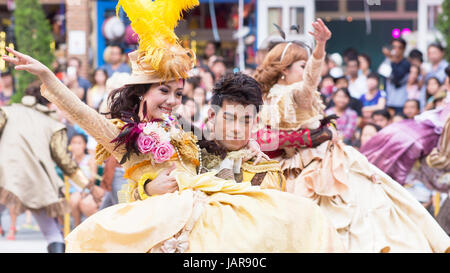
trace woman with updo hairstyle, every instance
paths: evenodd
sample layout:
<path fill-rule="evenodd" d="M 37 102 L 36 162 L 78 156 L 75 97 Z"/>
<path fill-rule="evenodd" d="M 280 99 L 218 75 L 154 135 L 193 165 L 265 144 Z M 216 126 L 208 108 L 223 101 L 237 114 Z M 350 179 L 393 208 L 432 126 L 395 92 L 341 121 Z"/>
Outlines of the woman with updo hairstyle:
<path fill-rule="evenodd" d="M 256 134 L 256 138 L 262 149 L 272 158 L 279 161 L 286 179 L 286 190 L 298 196 L 309 198 L 321 207 L 340 235 L 348 252 L 402 252 L 406 251 L 429 252 L 445 252 L 450 250 L 450 238 L 423 206 L 398 183 L 369 162 L 366 157 L 350 146 L 344 144 L 340 138 L 336 137 L 337 133 L 331 120 L 337 116 L 325 117 L 324 106 L 317 89 L 320 81 L 321 67 L 324 63 L 326 41 L 331 38 L 331 32 L 319 18 L 313 25 L 314 32 L 308 32 L 317 40 L 312 54 L 299 42 L 284 42 L 277 45 L 267 54 L 262 64 L 258 67 L 254 76 L 264 89 L 264 104 L 259 117 L 263 127 Z"/>

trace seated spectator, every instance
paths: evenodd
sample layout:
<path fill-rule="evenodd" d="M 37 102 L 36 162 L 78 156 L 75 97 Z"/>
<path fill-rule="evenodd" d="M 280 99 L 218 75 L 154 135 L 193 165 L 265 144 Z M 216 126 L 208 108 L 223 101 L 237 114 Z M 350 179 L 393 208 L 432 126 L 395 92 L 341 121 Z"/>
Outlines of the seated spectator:
<path fill-rule="evenodd" d="M 93 87 L 88 90 L 87 99 L 87 104 L 91 107 L 97 110 L 98 110 L 100 105 L 102 101 L 106 99 L 108 94 L 106 91 L 106 82 L 108 78 L 108 76 L 106 70 L 98 68 L 99 69 L 96 69 L 93 76 L 94 76 Z"/>
<path fill-rule="evenodd" d="M 338 132 L 342 134 L 345 143 L 350 144 L 357 126 L 358 116 L 356 112 L 350 108 L 350 101 L 351 97 L 347 89 L 343 88 L 337 90 L 333 95 L 332 99 L 334 106 L 326 110 L 326 115 L 330 115 L 335 114 L 339 117 L 337 120 L 337 128 Z"/>
<path fill-rule="evenodd" d="M 210 66 L 209 66 L 214 75 L 215 80 L 217 81 L 221 79 L 226 73 L 226 66 L 224 61 L 223 58 L 219 57 L 217 57 L 211 62 Z M 214 55 L 212 58 L 215 57 Z"/>
<path fill-rule="evenodd" d="M 360 145 L 361 146 L 363 145 L 374 136 L 377 132 L 381 130 L 381 127 L 373 123 L 368 123 L 364 125 L 361 130 Z"/>
<path fill-rule="evenodd" d="M 321 94 L 325 100 L 326 103 L 324 104 L 328 104 L 335 87 L 333 77 L 332 77 L 329 75 L 325 75 L 321 80 L 319 84 L 319 89 Z"/>
<path fill-rule="evenodd" d="M 87 217 L 97 212 L 102 200 L 105 191 L 99 187 L 94 185 L 96 179 L 97 167 L 94 158 L 87 154 L 87 137 L 82 134 L 74 134 L 70 140 L 70 150 L 74 159 L 88 179 L 89 179 L 92 186 L 88 190 L 84 191 L 74 183 L 70 181 L 71 187 L 69 191 L 71 195 L 70 200 L 71 209 L 71 214 L 73 218 L 75 227 L 80 224 L 83 216 Z"/>
<path fill-rule="evenodd" d="M 194 96 L 194 91 L 200 84 L 201 78 L 198 76 L 194 76 L 192 77 L 188 77 L 190 78 L 186 79 L 183 90 L 183 96 L 191 98 L 195 97 Z"/>
<path fill-rule="evenodd" d="M 403 114 L 405 118 L 409 119 L 413 119 L 416 115 L 420 114 L 420 104 L 419 100 L 415 99 L 411 99 L 407 100 L 403 108 Z"/>
<path fill-rule="evenodd" d="M 195 121 L 195 116 L 197 112 L 196 109 L 196 105 L 195 100 L 189 97 L 183 97 L 182 100 L 182 104 L 176 111 L 177 114 L 181 115 L 182 118 L 191 123 Z"/>
<path fill-rule="evenodd" d="M 130 74 L 131 72 L 130 66 L 126 63 L 124 61 L 123 48 L 118 45 L 111 45 L 106 48 L 104 52 L 104 56 L 103 56 L 106 63 L 101 68 L 107 71 L 108 77 L 111 77 L 115 72 L 128 73 Z"/>
<path fill-rule="evenodd" d="M 80 99 L 84 102 L 86 102 L 88 89 L 91 88 L 91 83 L 86 79 L 80 75 L 80 73 L 82 66 L 82 62 L 79 58 L 75 57 L 71 57 L 68 61 L 67 74 L 66 73 L 65 83 L 71 90 L 75 92 Z"/>
<path fill-rule="evenodd" d="M 346 70 L 346 75 L 348 79 L 349 83 L 348 85 L 348 89 L 350 93 L 353 98 L 358 99 L 367 92 L 367 87 L 366 76 L 362 74 L 360 75 L 358 74 L 359 66 L 359 62 L 357 58 L 350 58 L 347 63 Z"/>
<path fill-rule="evenodd" d="M 0 85 L 0 106 L 4 105 L 8 105 L 10 102 L 11 98 L 15 92 L 14 87 L 14 82 L 13 75 L 9 72 L 5 72 L 1 74 Z"/>
<path fill-rule="evenodd" d="M 419 99 L 420 97 L 420 67 L 419 67 L 415 65 L 411 65 L 409 74 L 406 87 L 406 90 L 408 94 L 408 99 Z"/>
<path fill-rule="evenodd" d="M 197 87 L 194 91 L 194 95 L 193 98 L 196 104 L 195 122 L 194 123 L 197 127 L 202 128 L 204 124 L 204 121 L 207 119 L 208 115 L 208 111 L 209 107 L 207 102 L 206 99 L 206 93 L 205 89 L 201 87 Z"/>
<path fill-rule="evenodd" d="M 378 88 L 379 86 L 379 79 L 378 75 L 374 73 L 369 73 L 367 80 L 368 92 L 361 96 L 360 100 L 362 104 L 362 114 L 364 121 L 368 122 L 371 118 L 371 116 L 374 111 L 384 109 L 386 104 L 386 93 Z"/>
<path fill-rule="evenodd" d="M 361 53 L 358 55 L 359 67 L 359 71 L 358 73 L 363 75 L 367 77 L 371 72 L 370 65 L 371 67 L 371 61 L 370 57 L 366 54 L 365 53 Z"/>
<path fill-rule="evenodd" d="M 434 97 L 439 91 L 441 87 L 441 83 L 437 77 L 432 77 L 428 79 L 425 86 L 426 88 L 426 103 L 425 110 L 428 110 L 433 109 L 433 103 Z"/>
<path fill-rule="evenodd" d="M 372 119 L 373 123 L 382 128 L 386 127 L 390 123 L 391 115 L 386 109 L 381 109 L 383 110 L 377 110 L 372 113 Z"/>
<path fill-rule="evenodd" d="M 392 122 L 390 123 L 395 123 L 403 121 L 405 119 L 404 115 L 400 114 L 395 114 L 392 118 Z"/>
<path fill-rule="evenodd" d="M 336 90 L 339 89 L 344 88 L 348 88 L 349 81 L 348 80 L 345 76 L 340 76 L 342 77 L 338 77 L 334 79 L 335 86 Z"/>

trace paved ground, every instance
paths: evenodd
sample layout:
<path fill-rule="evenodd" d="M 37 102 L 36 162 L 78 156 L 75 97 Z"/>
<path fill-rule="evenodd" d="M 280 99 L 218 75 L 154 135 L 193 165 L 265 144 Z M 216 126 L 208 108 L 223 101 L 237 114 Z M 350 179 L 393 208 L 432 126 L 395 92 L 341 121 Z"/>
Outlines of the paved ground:
<path fill-rule="evenodd" d="M 10 223 L 10 217 L 6 209 L 1 216 L 1 223 L 2 227 L 5 232 L 5 236 L 0 236 L 0 253 L 47 253 L 47 243 L 44 238 L 32 216 L 32 223 L 35 227 L 34 230 L 28 227 L 23 226 L 26 222 L 26 214 L 20 215 L 17 219 L 17 227 L 18 231 L 16 234 L 16 240 L 12 241 L 5 238 L 9 229 Z"/>

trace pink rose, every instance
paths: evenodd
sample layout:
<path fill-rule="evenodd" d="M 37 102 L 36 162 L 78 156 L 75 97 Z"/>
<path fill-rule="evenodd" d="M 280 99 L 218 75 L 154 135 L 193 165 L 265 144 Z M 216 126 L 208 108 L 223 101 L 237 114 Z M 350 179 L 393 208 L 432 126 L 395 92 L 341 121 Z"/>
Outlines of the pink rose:
<path fill-rule="evenodd" d="M 168 142 L 164 143 L 161 143 L 155 146 L 153 150 L 152 151 L 154 159 L 156 163 L 161 163 L 170 159 L 175 152 L 173 146 Z"/>
<path fill-rule="evenodd" d="M 159 136 L 156 134 L 152 134 L 148 135 L 141 133 L 138 138 L 137 140 L 137 144 L 138 148 L 141 153 L 146 154 L 152 151 L 159 142 Z"/>

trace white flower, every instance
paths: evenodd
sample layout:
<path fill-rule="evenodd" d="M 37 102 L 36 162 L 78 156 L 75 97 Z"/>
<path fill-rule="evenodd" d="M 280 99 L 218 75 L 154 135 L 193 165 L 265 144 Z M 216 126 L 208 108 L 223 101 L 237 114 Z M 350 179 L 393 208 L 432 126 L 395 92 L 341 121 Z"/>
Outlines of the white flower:
<path fill-rule="evenodd" d="M 157 134 L 160 138 L 160 142 L 163 143 L 170 142 L 170 136 L 169 132 L 166 132 L 166 130 L 160 126 L 160 124 L 156 122 L 150 122 L 152 123 L 147 123 L 145 127 L 143 129 L 143 133 L 147 135 L 153 134 Z"/>

